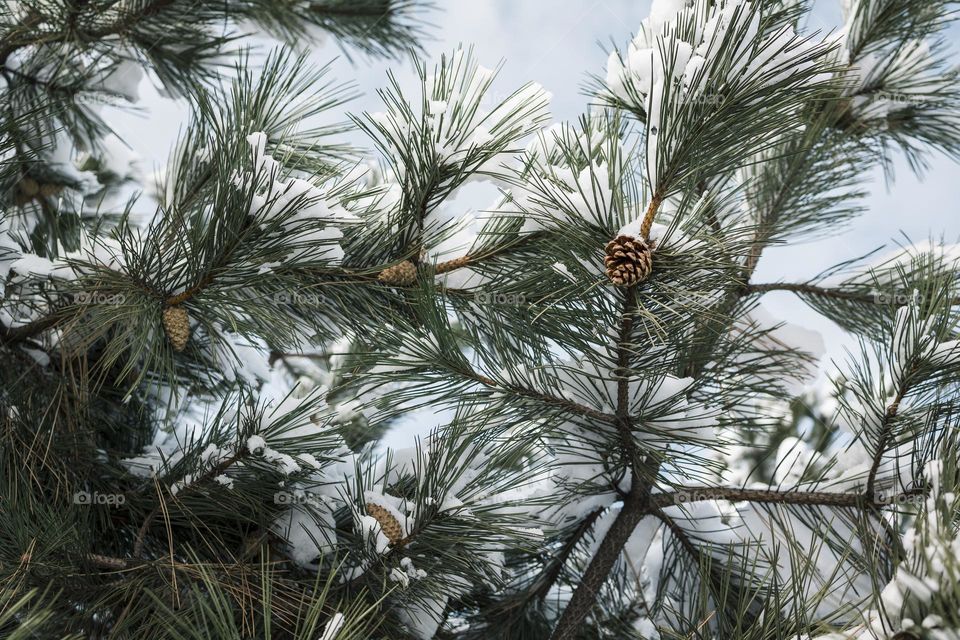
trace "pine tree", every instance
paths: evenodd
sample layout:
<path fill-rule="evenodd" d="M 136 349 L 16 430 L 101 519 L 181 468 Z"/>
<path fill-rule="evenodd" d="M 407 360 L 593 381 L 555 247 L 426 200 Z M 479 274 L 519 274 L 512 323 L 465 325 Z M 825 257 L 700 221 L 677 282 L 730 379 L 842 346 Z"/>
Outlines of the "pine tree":
<path fill-rule="evenodd" d="M 506 95 L 471 50 L 460 48 L 429 66 L 417 50 L 424 6 L 403 2 L 68 2 L 8 3 L 0 19 L 0 154 L 2 165 L 0 356 L 0 632 L 11 638 L 656 638 L 959 638 L 958 453 L 960 255 L 955 244 L 912 245 L 881 257 L 844 257 L 807 282 L 758 283 L 753 274 L 766 247 L 833 234 L 863 210 L 864 172 L 904 154 L 919 172 L 932 150 L 960 157 L 960 90 L 941 31 L 955 14 L 939 0 L 851 0 L 839 34 L 803 33 L 804 3 L 773 0 L 657 0 L 636 35 L 589 85 L 590 109 L 576 122 L 550 124 L 549 93 L 532 82 Z M 134 85 L 144 72 L 191 103 L 191 111 L 156 190 L 156 213 L 143 223 L 120 197 L 131 177 L 118 165 L 99 100 L 135 100 Z M 282 47 L 260 61 L 243 49 L 243 25 L 250 23 L 281 38 L 302 40 L 322 29 L 352 51 L 398 57 L 412 47 L 420 87 L 409 92 L 391 75 L 379 93 L 384 109 L 332 127 L 315 122 L 350 99 L 352 90 Z M 826 369 L 828 389 L 814 382 L 818 361 L 802 331 L 769 318 L 759 301 L 769 291 L 790 291 L 859 339 L 860 350 Z M 469 181 L 495 184 L 500 196 L 483 216 L 451 211 L 450 200 Z M 413 420 L 439 425 L 409 449 L 391 450 L 380 442 L 385 431 Z M 343 144 L 347 130 L 367 135 L 370 151 Z"/>

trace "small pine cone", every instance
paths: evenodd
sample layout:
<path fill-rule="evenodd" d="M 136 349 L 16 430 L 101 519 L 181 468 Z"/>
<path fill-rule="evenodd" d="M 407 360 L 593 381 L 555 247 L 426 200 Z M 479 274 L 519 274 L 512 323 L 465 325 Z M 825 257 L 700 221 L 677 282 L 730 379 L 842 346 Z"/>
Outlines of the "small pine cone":
<path fill-rule="evenodd" d="M 36 180 L 28 176 L 24 176 L 21 180 L 18 185 L 20 193 L 28 200 L 29 200 L 36 196 L 40 190 L 40 186 Z"/>
<path fill-rule="evenodd" d="M 615 286 L 630 287 L 646 279 L 652 271 L 653 261 L 651 248 L 644 240 L 626 235 L 620 235 L 606 245 L 604 263 L 607 275 Z"/>
<path fill-rule="evenodd" d="M 182 352 L 185 348 L 190 337 L 190 329 L 188 313 L 184 307 L 178 305 L 165 308 L 163 312 L 163 325 L 167 336 L 174 349 L 178 352 Z"/>
<path fill-rule="evenodd" d="M 374 518 L 379 524 L 384 534 L 392 544 L 396 544 L 402 541 L 403 537 L 403 531 L 400 523 L 395 516 L 382 506 L 372 503 L 366 503 L 365 507 L 368 514 Z"/>
<path fill-rule="evenodd" d="M 454 259 L 441 262 L 436 265 L 435 272 L 437 274 L 443 274 L 466 266 L 470 264 L 472 258 L 468 254 Z"/>
<path fill-rule="evenodd" d="M 378 276 L 379 281 L 390 286 L 408 286 L 414 284 L 417 278 L 417 268 L 415 264 L 408 259 L 393 266 L 384 269 Z"/>
<path fill-rule="evenodd" d="M 61 192 L 63 188 L 61 185 L 48 183 L 39 186 L 39 194 L 45 197 L 49 197 L 57 195 Z"/>

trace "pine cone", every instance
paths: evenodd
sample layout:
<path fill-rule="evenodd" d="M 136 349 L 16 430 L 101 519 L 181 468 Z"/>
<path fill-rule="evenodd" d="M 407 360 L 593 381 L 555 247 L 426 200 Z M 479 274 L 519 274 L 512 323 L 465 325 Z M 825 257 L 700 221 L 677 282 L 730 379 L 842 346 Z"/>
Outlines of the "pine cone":
<path fill-rule="evenodd" d="M 190 329 L 188 313 L 184 307 L 178 305 L 165 308 L 163 312 L 163 325 L 167 336 L 174 349 L 178 352 L 182 352 L 185 348 L 190 337 Z"/>
<path fill-rule="evenodd" d="M 409 286 L 416 282 L 417 276 L 417 268 L 415 264 L 408 259 L 393 266 L 384 269 L 378 276 L 379 281 L 390 286 Z"/>
<path fill-rule="evenodd" d="M 40 190 L 40 186 L 36 180 L 28 176 L 24 176 L 21 180 L 18 185 L 20 193 L 24 196 L 30 199 L 37 195 Z"/>
<path fill-rule="evenodd" d="M 402 541 L 403 537 L 403 531 L 400 522 L 388 510 L 381 506 L 373 503 L 366 503 L 365 507 L 368 514 L 374 518 L 380 525 L 383 532 L 391 544 L 396 544 Z"/>
<path fill-rule="evenodd" d="M 653 263 L 651 247 L 644 240 L 626 235 L 620 235 L 606 245 L 604 263 L 607 275 L 615 286 L 630 287 L 646 279 L 651 274 Z"/>
<path fill-rule="evenodd" d="M 50 197 L 55 196 L 62 192 L 63 188 L 62 185 L 54 184 L 50 183 L 46 183 L 39 186 L 39 191 L 40 195 L 46 197 Z"/>

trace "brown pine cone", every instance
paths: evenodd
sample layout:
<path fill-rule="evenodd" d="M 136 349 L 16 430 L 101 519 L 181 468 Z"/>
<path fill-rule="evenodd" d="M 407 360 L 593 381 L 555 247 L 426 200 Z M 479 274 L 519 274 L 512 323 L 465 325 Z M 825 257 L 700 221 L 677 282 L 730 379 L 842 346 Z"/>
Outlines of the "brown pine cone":
<path fill-rule="evenodd" d="M 54 184 L 50 183 L 46 183 L 39 186 L 39 191 L 40 195 L 46 197 L 50 197 L 55 196 L 62 192 L 63 188 L 62 185 Z"/>
<path fill-rule="evenodd" d="M 40 186 L 36 180 L 28 176 L 24 176 L 21 180 L 18 185 L 20 193 L 28 199 L 31 199 L 37 195 L 40 190 Z"/>
<path fill-rule="evenodd" d="M 653 263 L 651 247 L 642 239 L 626 235 L 619 235 L 606 245 L 604 263 L 607 275 L 614 285 L 624 287 L 632 286 L 646 279 L 651 274 Z"/>
<path fill-rule="evenodd" d="M 396 544 L 402 541 L 403 537 L 403 532 L 401 524 L 394 515 L 391 514 L 389 510 L 379 505 L 372 503 L 366 503 L 366 512 L 371 516 L 379 523 L 384 534 L 392 544 Z"/>
<path fill-rule="evenodd" d="M 406 260 L 383 270 L 378 277 L 379 281 L 390 286 L 409 286 L 415 283 L 417 278 L 417 268 L 415 264 L 408 260 Z"/>
<path fill-rule="evenodd" d="M 177 352 L 181 352 L 185 349 L 190 337 L 190 330 L 189 317 L 185 308 L 178 305 L 165 308 L 163 312 L 163 325 L 167 336 L 172 346 Z"/>

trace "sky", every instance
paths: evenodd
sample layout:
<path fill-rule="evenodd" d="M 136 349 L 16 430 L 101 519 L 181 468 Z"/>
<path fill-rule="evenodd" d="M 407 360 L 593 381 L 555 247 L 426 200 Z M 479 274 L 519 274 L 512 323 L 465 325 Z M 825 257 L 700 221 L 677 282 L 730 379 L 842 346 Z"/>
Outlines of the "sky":
<path fill-rule="evenodd" d="M 424 43 L 428 67 L 459 45 L 473 45 L 480 64 L 489 67 L 504 64 L 493 90 L 506 95 L 528 81 L 538 82 L 553 94 L 551 109 L 555 121 L 574 120 L 588 108 L 589 100 L 583 90 L 590 73 L 604 73 L 606 60 L 614 44 L 623 48 L 649 11 L 650 0 L 450 0 L 430 14 L 432 39 Z M 956 164 L 946 157 L 933 155 L 929 170 L 919 179 L 899 157 L 894 164 L 894 182 L 889 185 L 880 169 L 868 176 L 867 213 L 824 239 L 803 244 L 770 248 L 765 252 L 755 276 L 755 282 L 801 282 L 848 258 L 858 257 L 880 247 L 943 237 L 947 242 L 960 242 L 960 173 Z M 117 113 L 110 121 L 149 171 L 162 165 L 187 113 L 183 104 L 162 97 L 146 78 L 141 84 L 141 114 Z M 375 90 L 385 84 L 387 69 L 393 69 L 402 87 L 416 89 L 417 81 L 411 63 L 355 57 L 352 62 L 342 56 L 335 43 L 329 41 L 312 49 L 311 60 L 318 64 L 332 63 L 332 77 L 354 82 L 363 95 L 343 108 L 344 112 L 379 111 L 382 107 Z M 772 315 L 820 332 L 826 344 L 826 358 L 843 360 L 843 349 L 854 344 L 852 338 L 787 292 L 766 294 L 763 304 Z M 828 32 L 840 26 L 839 0 L 818 0 L 806 28 Z M 449 205 L 480 211 L 494 200 L 483 192 L 467 192 Z M 953 42 L 960 42 L 960 27 L 953 25 L 948 32 Z M 273 43 L 265 37 L 255 37 L 257 45 L 267 50 Z"/>

